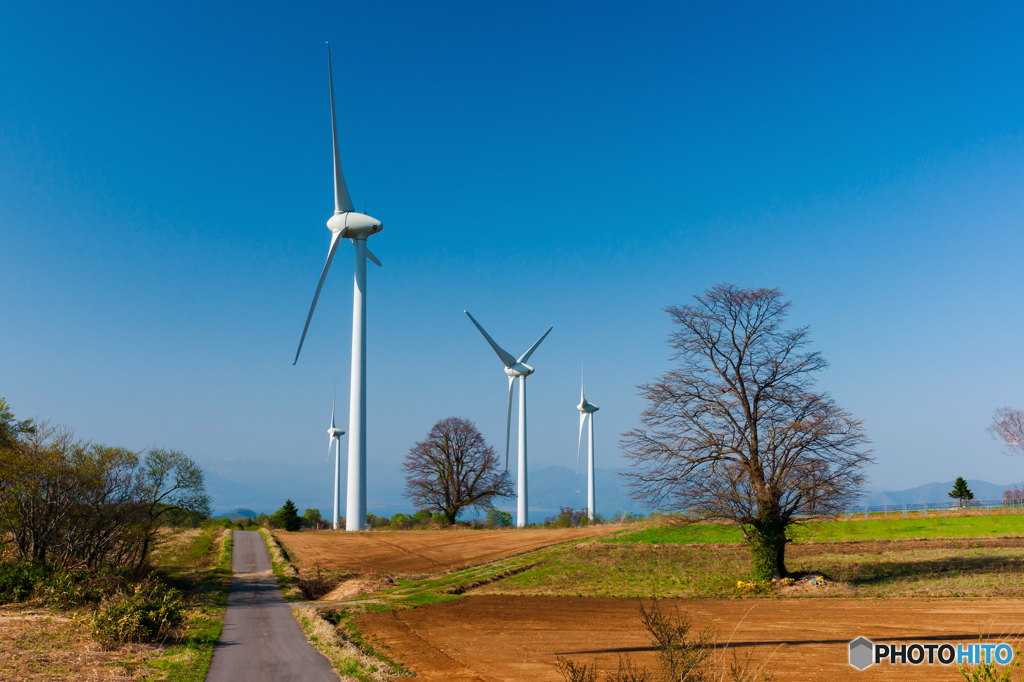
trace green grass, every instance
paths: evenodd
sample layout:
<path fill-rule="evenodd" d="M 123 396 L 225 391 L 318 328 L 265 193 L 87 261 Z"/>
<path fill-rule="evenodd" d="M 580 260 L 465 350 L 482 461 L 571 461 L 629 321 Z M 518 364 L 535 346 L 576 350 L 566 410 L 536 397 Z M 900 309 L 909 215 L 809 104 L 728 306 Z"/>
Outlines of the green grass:
<path fill-rule="evenodd" d="M 874 518 L 868 520 L 855 516 L 849 521 L 814 522 L 791 527 L 790 536 L 794 542 L 843 542 L 863 540 L 886 540 L 928 538 L 963 538 L 1017 536 L 1024 535 L 1024 515 L 1010 514 L 988 514 L 962 517 L 940 515 L 935 511 L 926 519 L 915 514 L 904 520 L 902 514 L 890 513 L 890 519 Z M 699 523 L 679 526 L 662 525 L 605 538 L 600 542 L 624 544 L 681 544 L 742 543 L 744 538 L 736 524 Z"/>
<path fill-rule="evenodd" d="M 203 682 L 210 664 L 214 645 L 219 642 L 231 577 L 231 559 L 232 541 L 231 530 L 224 531 L 226 536 L 219 542 L 217 538 L 218 526 L 206 529 L 185 547 L 160 554 L 158 572 L 166 581 L 184 592 L 192 605 L 182 638 L 170 645 L 159 657 L 147 660 L 145 666 L 149 669 L 144 679 L 172 682 Z"/>

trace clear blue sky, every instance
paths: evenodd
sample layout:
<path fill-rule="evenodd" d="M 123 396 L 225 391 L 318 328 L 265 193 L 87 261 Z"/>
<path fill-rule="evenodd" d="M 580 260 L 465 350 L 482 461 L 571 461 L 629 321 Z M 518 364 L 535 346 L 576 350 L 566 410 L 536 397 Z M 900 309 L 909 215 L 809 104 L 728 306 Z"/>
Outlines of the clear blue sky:
<path fill-rule="evenodd" d="M 333 200 L 325 40 L 334 47 L 342 159 L 354 203 L 385 222 L 370 246 L 385 265 L 369 272 L 369 476 L 395 477 L 405 452 L 440 417 L 472 418 L 499 449 L 504 437 L 505 382 L 500 363 L 461 311 L 468 308 L 510 352 L 519 355 L 551 324 L 556 329 L 532 359 L 537 372 L 529 381 L 531 468 L 573 463 L 580 363 L 586 364 L 589 398 L 596 404 L 599 466 L 620 466 L 617 435 L 637 424 L 642 405 L 634 386 L 668 370 L 666 307 L 723 281 L 782 288 L 793 301 L 792 324 L 811 324 L 816 346 L 832 364 L 819 384 L 864 422 L 877 454 L 872 487 L 898 489 L 961 475 L 996 482 L 1024 481 L 1024 460 L 1004 456 L 983 430 L 997 405 L 1024 407 L 1020 346 L 1024 199 L 1024 9 L 1010 4 L 807 4 L 559 3 L 170 3 L 39 3 L 9 3 L 0 13 L 0 391 L 17 413 L 72 425 L 83 438 L 137 448 L 156 446 L 185 450 L 201 463 L 233 458 L 286 462 L 324 461 L 332 390 L 338 382 L 339 413 L 347 420 L 351 310 L 351 248 L 339 251 L 297 367 L 291 363 L 326 251 Z"/>

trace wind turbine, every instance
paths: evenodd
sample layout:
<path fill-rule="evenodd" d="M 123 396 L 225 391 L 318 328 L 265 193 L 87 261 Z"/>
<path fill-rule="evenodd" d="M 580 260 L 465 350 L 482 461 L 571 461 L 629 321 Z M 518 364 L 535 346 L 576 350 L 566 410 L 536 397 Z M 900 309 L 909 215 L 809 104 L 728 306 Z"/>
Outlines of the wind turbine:
<path fill-rule="evenodd" d="M 495 342 L 468 311 L 464 311 L 494 350 L 505 366 L 505 372 L 509 378 L 509 394 L 506 442 L 506 471 L 508 467 L 508 460 L 513 393 L 513 386 L 516 378 L 520 379 L 519 408 L 518 452 L 519 457 L 517 482 L 518 488 L 517 517 L 517 527 L 525 527 L 528 523 L 527 464 L 527 441 L 526 398 L 525 379 L 536 370 L 525 363 L 554 327 L 550 327 L 521 357 L 517 359 L 499 346 Z"/>
<path fill-rule="evenodd" d="M 585 386 L 581 380 L 581 400 L 577 408 L 580 412 L 580 424 L 576 470 L 578 474 L 579 459 L 584 423 L 589 420 L 588 468 L 588 517 L 592 522 L 595 517 L 595 477 L 594 444 L 594 413 L 599 410 L 599 407 L 588 402 L 585 396 Z"/>
<path fill-rule="evenodd" d="M 332 409 L 331 426 L 328 430 L 329 437 L 328 460 L 329 461 L 332 446 L 337 442 L 335 471 L 334 474 L 334 489 L 332 527 L 334 530 L 338 530 L 338 524 L 340 501 L 340 437 L 346 433 L 335 426 L 335 408 L 336 398 L 332 405 Z"/>
<path fill-rule="evenodd" d="M 369 215 L 355 211 L 342 172 L 338 142 L 329 43 L 328 45 L 329 72 L 334 159 L 335 212 L 326 224 L 332 235 L 328 255 L 308 315 L 293 365 L 297 362 L 320 293 L 340 240 L 345 237 L 351 240 L 355 248 L 350 405 L 346 526 L 346 531 L 362 530 L 366 517 L 366 331 L 366 258 L 381 266 L 380 262 L 366 247 L 367 238 L 383 229 L 382 223 Z"/>

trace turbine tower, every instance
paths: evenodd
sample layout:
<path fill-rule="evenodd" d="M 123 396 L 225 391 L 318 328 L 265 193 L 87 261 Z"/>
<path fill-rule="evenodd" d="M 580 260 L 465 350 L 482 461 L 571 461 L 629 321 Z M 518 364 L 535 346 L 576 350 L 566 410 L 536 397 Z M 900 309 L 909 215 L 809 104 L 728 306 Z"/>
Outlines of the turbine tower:
<path fill-rule="evenodd" d="M 554 327 L 548 329 L 518 360 L 499 346 L 495 342 L 468 311 L 464 311 L 494 350 L 505 366 L 504 370 L 509 378 L 509 393 L 506 441 L 506 471 L 508 467 L 508 460 L 513 393 L 513 388 L 516 377 L 520 380 L 519 401 L 518 459 L 518 470 L 517 483 L 518 489 L 517 518 L 516 523 L 517 527 L 525 527 L 528 523 L 527 464 L 527 431 L 525 379 L 536 370 L 525 363 Z"/>
<path fill-rule="evenodd" d="M 332 528 L 337 531 L 340 505 L 340 437 L 346 433 L 335 426 L 335 404 L 332 402 L 332 410 L 331 425 L 328 430 L 329 438 L 328 461 L 331 453 L 331 448 L 337 441 L 335 470 L 334 473 L 334 490 L 333 507 Z"/>
<path fill-rule="evenodd" d="M 594 413 L 599 410 L 599 407 L 588 402 L 585 396 L 585 386 L 581 380 L 581 400 L 577 408 L 580 413 L 580 422 L 576 470 L 578 474 L 579 459 L 584 423 L 589 420 L 588 468 L 588 517 L 592 522 L 595 517 L 595 471 L 594 448 Z"/>
<path fill-rule="evenodd" d="M 293 365 L 297 362 L 320 293 L 340 240 L 348 237 L 355 247 L 355 273 L 354 280 L 350 403 L 346 527 L 348 531 L 362 530 L 366 517 L 366 316 L 366 258 L 381 266 L 380 262 L 366 247 L 367 238 L 383 229 L 382 223 L 369 215 L 355 211 L 342 172 L 338 142 L 329 44 L 328 46 L 329 72 L 334 159 L 335 212 L 326 224 L 331 233 L 329 252 L 311 305 Z"/>

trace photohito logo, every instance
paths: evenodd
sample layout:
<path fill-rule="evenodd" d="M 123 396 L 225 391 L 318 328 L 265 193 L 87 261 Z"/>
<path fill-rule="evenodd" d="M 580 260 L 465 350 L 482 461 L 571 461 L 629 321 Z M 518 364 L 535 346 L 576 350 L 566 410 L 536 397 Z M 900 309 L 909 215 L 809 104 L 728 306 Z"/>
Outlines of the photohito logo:
<path fill-rule="evenodd" d="M 1014 655 L 1012 647 L 1007 643 L 989 644 L 979 643 L 975 644 L 925 643 L 906 643 L 896 644 L 876 643 L 864 637 L 859 637 L 849 643 L 849 664 L 859 670 L 864 670 L 872 665 L 886 662 L 892 665 L 908 664 L 912 665 L 931 664 L 949 665 L 991 663 L 1006 665 L 1012 662 Z"/>

